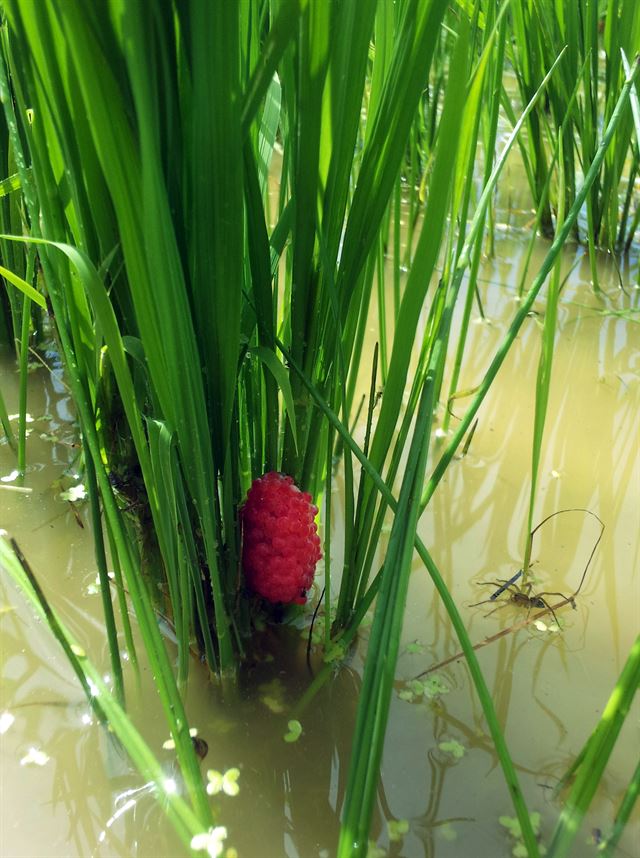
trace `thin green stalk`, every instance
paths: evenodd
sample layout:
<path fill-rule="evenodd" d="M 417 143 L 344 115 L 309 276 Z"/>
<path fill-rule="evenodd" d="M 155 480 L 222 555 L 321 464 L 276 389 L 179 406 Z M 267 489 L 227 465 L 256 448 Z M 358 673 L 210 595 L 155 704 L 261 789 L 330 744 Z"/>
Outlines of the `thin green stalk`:
<path fill-rule="evenodd" d="M 202 832 L 210 825 L 209 813 L 199 819 L 175 790 L 175 786 L 168 783 L 164 770 L 104 682 L 100 673 L 93 665 L 82 648 L 74 640 L 53 611 L 29 566 L 16 543 L 11 539 L 11 547 L 3 535 L 0 539 L 0 561 L 37 612 L 48 625 L 62 647 L 85 692 L 88 701 L 102 722 L 107 720 L 110 727 L 129 755 L 134 764 L 145 779 L 151 779 L 155 785 L 154 794 L 187 848 L 194 836 Z M 204 789 L 201 782 L 201 789 L 204 795 Z"/>
<path fill-rule="evenodd" d="M 23 300 L 19 361 L 20 380 L 19 385 L 19 401 L 18 416 L 19 424 L 18 447 L 18 472 L 24 478 L 26 465 L 27 399 L 27 391 L 31 309 L 31 299 L 25 292 Z M 31 285 L 33 278 L 35 255 L 33 249 L 29 249 L 27 259 L 26 282 Z"/>
<path fill-rule="evenodd" d="M 490 107 L 489 128 L 485 148 L 485 158 L 483 186 L 487 185 L 491 177 L 497 133 L 500 101 L 499 97 L 503 71 L 507 26 L 507 19 L 503 18 L 500 24 L 499 34 L 494 63 L 490 97 Z M 458 344 L 452 370 L 448 400 L 457 389 L 473 302 L 473 298 L 476 290 L 477 278 L 482 252 L 482 242 L 480 234 L 475 244 L 460 330 Z M 443 421 L 443 431 L 448 431 L 451 414 L 447 408 Z M 486 216 L 483 213 L 480 232 L 482 232 Z"/>
<path fill-rule="evenodd" d="M 112 670 L 116 693 L 116 698 L 121 706 L 125 707 L 125 695 L 121 660 L 111 594 L 110 582 L 108 573 L 100 506 L 100 499 L 97 485 L 95 467 L 90 455 L 85 454 L 84 462 L 91 513 L 92 531 L 96 561 L 100 583 L 100 589 Z"/>
<path fill-rule="evenodd" d="M 604 858 L 612 858 L 616 853 L 616 848 L 621 835 L 629 821 L 633 809 L 640 793 L 640 761 L 633 774 L 615 818 L 613 827 L 611 832 L 607 837 L 604 844 L 603 853 Z"/>
<path fill-rule="evenodd" d="M 579 830 L 581 823 L 604 773 L 605 768 L 636 693 L 640 685 L 640 636 L 635 641 L 621 674 L 593 734 L 589 740 L 573 786 L 565 802 L 548 851 L 549 858 L 563 858 L 567 855 Z"/>
<path fill-rule="evenodd" d="M 383 386 L 386 382 L 387 376 L 387 312 L 385 272 L 384 236 L 388 231 L 388 222 L 382 229 L 377 242 L 377 297 L 378 321 L 380 357 L 381 377 Z"/>
<path fill-rule="evenodd" d="M 30 316 L 31 300 L 25 295 L 23 299 L 19 362 L 20 380 L 19 386 L 18 429 L 18 470 L 21 476 L 24 477 L 26 465 L 27 399 L 28 364 L 29 352 Z"/>
<path fill-rule="evenodd" d="M 534 426 L 532 445 L 531 479 L 525 548 L 522 568 L 523 572 L 523 582 L 526 582 L 530 567 L 533 535 L 533 519 L 542 446 L 551 382 L 558 306 L 560 294 L 562 257 L 559 256 L 552 272 L 545 307 L 544 323 L 536 383 Z M 558 206 L 556 226 L 556 234 L 562 229 L 564 218 L 565 188 L 564 175 L 563 139 L 561 135 L 558 140 L 558 168 L 559 172 L 558 193 Z"/>
<path fill-rule="evenodd" d="M 393 200 L 393 311 L 394 321 L 398 316 L 401 298 L 400 283 L 401 261 L 401 213 L 402 191 L 402 180 L 400 176 L 396 183 Z"/>
<path fill-rule="evenodd" d="M 324 641 L 325 650 L 328 651 L 331 641 L 331 523 L 333 480 L 332 456 L 335 440 L 335 433 L 332 426 L 327 433 L 327 452 L 326 457 L 327 465 L 325 475 L 324 530 Z"/>
<path fill-rule="evenodd" d="M 64 632 L 60 622 L 53 611 L 28 562 L 17 542 L 4 531 L 0 531 L 0 560 L 16 583 L 30 596 L 30 600 L 35 603 L 50 629 L 63 648 L 65 654 L 81 684 L 84 692 L 95 714 L 103 724 L 106 720 L 100 703 L 92 693 L 91 686 L 86 677 L 80 663 L 82 650 L 70 643 Z"/>
<path fill-rule="evenodd" d="M 382 574 L 382 579 L 371 632 L 359 701 L 337 855 L 341 858 L 366 855 L 374 799 L 376 793 L 382 750 L 393 686 L 419 512 L 419 494 L 426 465 L 430 427 L 433 417 L 433 405 L 436 371 L 433 367 L 424 386 L 415 427 Z"/>
<path fill-rule="evenodd" d="M 355 603 L 359 601 L 356 591 L 356 583 L 359 590 L 363 583 L 358 584 L 360 568 L 358 560 L 358 545 L 367 526 L 361 518 L 365 485 L 365 472 L 361 470 L 357 499 L 355 504 L 356 516 L 353 529 L 358 538 L 358 542 L 352 539 L 345 546 L 345 553 L 342 578 L 335 619 L 335 624 L 338 629 L 344 627 Z M 377 342 L 374 347 L 364 442 L 364 453 L 368 456 L 373 420 L 373 415 L 377 397 L 376 392 L 379 347 Z"/>
<path fill-rule="evenodd" d="M 107 532 L 107 536 L 110 548 L 111 563 L 113 568 L 115 584 L 120 614 L 120 620 L 124 634 L 128 657 L 130 663 L 137 675 L 138 667 L 138 659 L 132 630 L 122 572 L 109 521 L 105 520 L 104 524 Z"/>
<path fill-rule="evenodd" d="M 17 446 L 15 438 L 4 399 L 0 388 L 0 422 L 10 447 L 17 453 Z"/>

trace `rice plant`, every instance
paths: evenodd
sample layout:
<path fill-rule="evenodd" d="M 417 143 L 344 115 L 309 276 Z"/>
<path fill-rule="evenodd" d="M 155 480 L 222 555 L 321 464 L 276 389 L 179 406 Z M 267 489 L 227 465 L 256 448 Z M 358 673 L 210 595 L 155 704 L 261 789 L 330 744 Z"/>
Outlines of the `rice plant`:
<path fill-rule="evenodd" d="M 518 0 L 512 4 L 514 38 L 510 44 L 509 55 L 521 98 L 527 101 L 560 51 L 567 46 L 558 74 L 550 83 L 546 99 L 528 119 L 528 140 L 522 143 L 522 152 L 529 182 L 536 207 L 542 202 L 554 143 L 560 133 L 563 142 L 562 157 L 564 176 L 563 205 L 567 211 L 575 198 L 580 174 L 584 174 L 595 153 L 600 130 L 610 119 L 625 78 L 624 57 L 631 59 L 640 49 L 640 10 L 635 2 L 553 2 L 532 3 L 527 0 Z M 597 288 L 594 258 L 595 246 L 623 249 L 633 227 L 631 211 L 634 184 L 639 168 L 637 143 L 634 138 L 632 114 L 627 112 L 618 129 L 615 140 L 607 154 L 602 173 L 594 182 L 586 199 L 586 221 L 575 225 L 576 233 L 589 245 L 594 283 Z M 544 205 L 541 226 L 546 235 L 553 235 L 553 218 L 559 204 L 559 187 Z M 570 99 L 577 81 L 580 85 L 578 99 Z M 618 193 L 623 179 L 627 189 L 621 200 Z M 572 121 L 566 123 L 568 107 Z M 510 100 L 505 92 L 505 105 Z"/>

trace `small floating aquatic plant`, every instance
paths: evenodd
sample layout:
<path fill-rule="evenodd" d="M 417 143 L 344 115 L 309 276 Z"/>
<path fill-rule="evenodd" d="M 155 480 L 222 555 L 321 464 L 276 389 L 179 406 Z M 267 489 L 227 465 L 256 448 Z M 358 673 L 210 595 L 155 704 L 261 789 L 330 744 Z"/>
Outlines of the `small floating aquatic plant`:
<path fill-rule="evenodd" d="M 320 541 L 314 519 L 318 511 L 309 494 L 300 490 L 291 477 L 275 472 L 270 472 L 253 482 L 241 513 L 243 529 L 243 566 L 247 582 L 251 590 L 271 602 L 302 604 L 306 603 L 306 594 L 312 584 L 316 565 L 321 556 Z"/>

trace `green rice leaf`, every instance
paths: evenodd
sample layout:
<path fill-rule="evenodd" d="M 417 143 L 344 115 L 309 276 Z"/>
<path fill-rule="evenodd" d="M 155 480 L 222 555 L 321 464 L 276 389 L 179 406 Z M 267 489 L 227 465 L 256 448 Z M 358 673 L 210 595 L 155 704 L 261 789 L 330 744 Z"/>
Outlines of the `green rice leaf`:
<path fill-rule="evenodd" d="M 563 858 L 568 854 L 600 782 L 621 729 L 628 715 L 634 698 L 640 687 L 640 635 L 634 643 L 619 678 L 593 734 L 589 739 L 572 788 L 565 802 L 548 851 L 549 858 Z"/>
<path fill-rule="evenodd" d="M 46 306 L 45 298 L 23 279 L 17 275 L 0 265 L 0 274 L 17 288 L 32 301 L 45 310 Z M 8 236 L 2 235 L 0 238 L 8 238 Z"/>
<path fill-rule="evenodd" d="M 269 370 L 275 379 L 279 388 L 282 393 L 291 430 L 297 450 L 297 434 L 295 408 L 289 376 L 284 366 L 274 352 L 264 347 L 259 346 L 249 349 L 250 353 L 255 355 Z"/>
<path fill-rule="evenodd" d="M 62 647 L 82 685 L 89 702 L 102 719 L 106 718 L 116 737 L 120 741 L 143 778 L 153 781 L 155 786 L 154 795 L 168 814 L 183 842 L 188 845 L 191 839 L 209 820 L 199 820 L 188 805 L 167 782 L 167 776 L 159 761 L 155 757 L 143 738 L 104 682 L 100 671 L 96 669 L 82 648 L 74 640 L 48 603 L 34 578 L 19 560 L 14 549 L 6 539 L 6 534 L 0 534 L 0 564 L 8 573 L 38 614 L 48 625 Z"/>
<path fill-rule="evenodd" d="M 21 188 L 20 174 L 16 173 L 0 181 L 0 198 Z"/>

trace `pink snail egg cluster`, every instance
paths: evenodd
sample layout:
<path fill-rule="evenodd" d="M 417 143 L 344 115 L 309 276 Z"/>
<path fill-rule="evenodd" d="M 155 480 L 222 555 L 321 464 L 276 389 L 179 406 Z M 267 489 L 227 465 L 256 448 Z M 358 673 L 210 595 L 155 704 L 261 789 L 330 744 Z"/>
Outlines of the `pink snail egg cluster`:
<path fill-rule="evenodd" d="M 249 588 L 270 602 L 304 604 L 313 581 L 316 564 L 321 557 L 320 541 L 314 519 L 318 511 L 309 494 L 300 490 L 291 477 L 275 472 L 270 472 L 253 482 L 241 512 L 243 531 L 243 546 L 242 555 L 244 571 Z"/>

